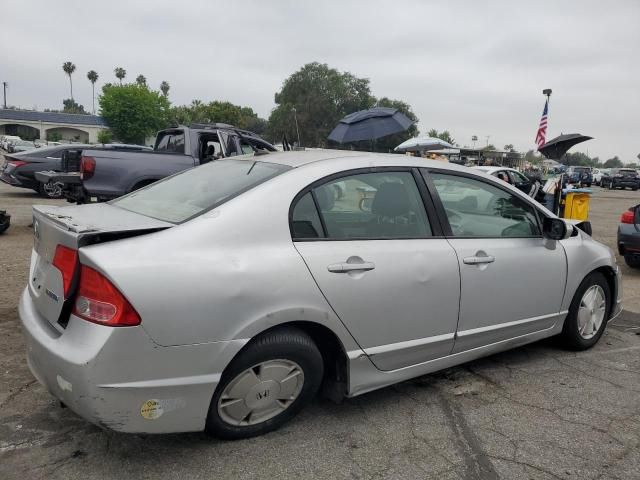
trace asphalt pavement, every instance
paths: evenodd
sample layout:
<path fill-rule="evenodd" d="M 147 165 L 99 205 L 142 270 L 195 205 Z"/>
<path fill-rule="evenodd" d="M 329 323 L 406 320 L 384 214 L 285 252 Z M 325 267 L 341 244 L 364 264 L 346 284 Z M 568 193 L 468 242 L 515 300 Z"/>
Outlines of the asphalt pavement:
<path fill-rule="evenodd" d="M 121 434 L 96 428 L 60 406 L 32 377 L 25 362 L 24 347 L 17 316 L 17 298 L 26 281 L 31 244 L 30 209 L 33 203 L 65 203 L 61 201 L 44 201 L 34 194 L 0 184 L 0 207 L 12 213 L 12 227 L 0 240 L 0 479 L 175 479 L 252 478 L 384 479 L 636 479 L 640 478 L 640 273 L 623 265 L 625 312 L 611 324 L 599 344 L 591 350 L 579 353 L 563 350 L 550 339 L 347 400 L 340 405 L 318 399 L 284 429 L 258 438 L 232 442 L 217 441 L 202 434 L 161 435 L 156 436 Z M 640 192 L 604 191 L 596 187 L 591 209 L 594 237 L 614 248 L 616 223 L 623 210 L 640 202 Z"/>

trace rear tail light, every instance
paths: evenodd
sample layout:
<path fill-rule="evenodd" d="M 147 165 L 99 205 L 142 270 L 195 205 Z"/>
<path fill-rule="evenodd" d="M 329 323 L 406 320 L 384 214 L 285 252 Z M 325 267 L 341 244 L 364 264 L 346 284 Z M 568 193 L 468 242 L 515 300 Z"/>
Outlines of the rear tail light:
<path fill-rule="evenodd" d="M 629 210 L 627 211 L 626 211 L 621 215 L 620 222 L 624 224 L 634 224 L 635 222 L 635 213 L 633 210 Z"/>
<path fill-rule="evenodd" d="M 9 164 L 7 165 L 11 165 L 15 168 L 22 166 L 27 164 L 27 162 L 16 160 L 11 160 L 7 162 Z"/>
<path fill-rule="evenodd" d="M 61 245 L 57 245 L 52 264 L 62 273 L 63 281 L 64 298 L 67 298 L 71 287 L 76 268 L 78 255 L 76 250 Z"/>
<path fill-rule="evenodd" d="M 140 324 L 141 320 L 139 315 L 128 301 L 108 279 L 95 270 L 85 265 L 81 265 L 79 286 L 73 310 L 73 314 L 88 321 L 109 326 L 135 326 Z"/>
<path fill-rule="evenodd" d="M 81 156 L 80 168 L 81 178 L 83 180 L 87 180 L 94 176 L 96 163 L 94 158 L 89 156 Z"/>

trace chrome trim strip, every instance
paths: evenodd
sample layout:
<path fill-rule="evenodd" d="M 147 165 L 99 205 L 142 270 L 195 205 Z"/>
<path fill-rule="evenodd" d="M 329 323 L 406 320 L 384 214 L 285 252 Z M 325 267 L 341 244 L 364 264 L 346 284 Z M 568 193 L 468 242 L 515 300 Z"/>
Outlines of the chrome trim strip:
<path fill-rule="evenodd" d="M 457 334 L 458 337 L 464 337 L 477 334 L 489 332 L 524 324 L 531 323 L 555 317 L 559 317 L 568 313 L 568 310 L 561 312 L 534 317 L 505 323 L 496 324 L 478 328 L 458 331 Z"/>
<path fill-rule="evenodd" d="M 435 343 L 451 340 L 455 339 L 455 333 L 446 334 L 417 339 L 372 347 L 363 349 L 365 353 L 370 356 L 387 353 L 395 351 L 418 347 Z"/>

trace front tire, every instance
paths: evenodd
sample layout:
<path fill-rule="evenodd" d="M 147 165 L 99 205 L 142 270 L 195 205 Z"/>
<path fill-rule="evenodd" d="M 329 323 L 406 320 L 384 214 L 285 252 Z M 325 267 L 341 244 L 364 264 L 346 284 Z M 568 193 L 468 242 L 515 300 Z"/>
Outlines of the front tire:
<path fill-rule="evenodd" d="M 640 256 L 636 255 L 629 254 L 625 254 L 624 257 L 625 263 L 631 268 L 637 269 L 640 268 Z"/>
<path fill-rule="evenodd" d="M 610 308 L 611 291 L 605 277 L 600 272 L 593 272 L 585 278 L 576 291 L 561 333 L 561 338 L 565 346 L 574 350 L 585 350 L 590 348 L 598 342 L 606 327 L 609 316 Z"/>
<path fill-rule="evenodd" d="M 241 439 L 264 434 L 280 427 L 296 415 L 317 393 L 323 378 L 323 358 L 317 346 L 308 334 L 298 328 L 286 327 L 273 330 L 262 335 L 251 341 L 233 360 L 224 372 L 211 401 L 206 424 L 206 431 L 220 439 Z"/>

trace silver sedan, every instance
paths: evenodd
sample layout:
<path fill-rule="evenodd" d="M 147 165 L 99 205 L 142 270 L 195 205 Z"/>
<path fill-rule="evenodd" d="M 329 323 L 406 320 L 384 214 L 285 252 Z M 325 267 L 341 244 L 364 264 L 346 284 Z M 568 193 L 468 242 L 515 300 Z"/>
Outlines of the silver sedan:
<path fill-rule="evenodd" d="M 402 156 L 338 151 L 276 152 L 262 157 L 221 160 L 181 173 L 108 203 L 66 207 L 34 206 L 34 243 L 28 284 L 21 298 L 19 310 L 27 342 L 28 363 L 35 377 L 57 398 L 88 421 L 120 431 L 157 433 L 205 430 L 221 438 L 242 438 L 269 432 L 287 422 L 320 391 L 334 400 L 359 395 L 388 385 L 558 334 L 569 349 L 588 349 L 600 339 L 608 321 L 620 311 L 621 279 L 613 252 L 509 185 L 488 175 L 463 167 Z"/>

